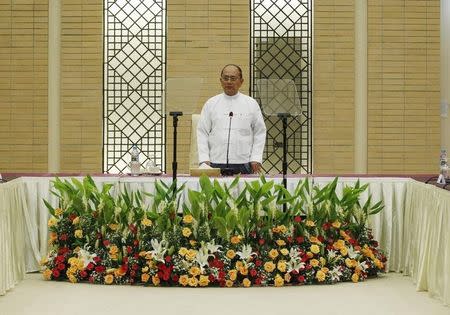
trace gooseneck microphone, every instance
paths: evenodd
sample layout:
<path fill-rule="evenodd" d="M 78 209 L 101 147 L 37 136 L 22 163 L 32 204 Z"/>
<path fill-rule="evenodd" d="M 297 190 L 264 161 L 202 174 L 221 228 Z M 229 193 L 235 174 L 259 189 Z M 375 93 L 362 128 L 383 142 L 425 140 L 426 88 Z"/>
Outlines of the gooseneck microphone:
<path fill-rule="evenodd" d="M 229 153 L 230 139 L 231 125 L 233 114 L 232 110 L 231 112 L 230 110 L 229 117 L 229 123 L 228 134 L 227 143 L 226 160 L 226 167 L 228 170 L 229 166 Z"/>

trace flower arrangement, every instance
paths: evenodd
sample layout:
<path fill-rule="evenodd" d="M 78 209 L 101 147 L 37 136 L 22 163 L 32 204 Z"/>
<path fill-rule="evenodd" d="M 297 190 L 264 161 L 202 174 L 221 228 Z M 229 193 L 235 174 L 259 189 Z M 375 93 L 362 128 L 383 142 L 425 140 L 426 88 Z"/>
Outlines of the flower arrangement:
<path fill-rule="evenodd" d="M 44 201 L 51 214 L 49 221 L 49 253 L 42 261 L 44 279 L 52 280 L 86 281 L 105 284 L 139 284 L 161 286 L 203 287 L 210 286 L 233 287 L 296 285 L 348 281 L 358 282 L 384 271 L 386 259 L 366 225 L 368 217 L 382 210 L 381 202 L 372 205 L 370 197 L 362 206 L 359 196 L 368 187 L 357 182 L 354 187 L 345 187 L 340 199 L 336 192 L 337 179 L 322 188 L 311 186 L 309 179 L 300 181 L 293 193 L 263 177 L 238 188 L 239 177 L 227 186 L 205 176 L 199 178 L 201 191 L 188 190 L 188 201 L 180 205 L 178 196 L 185 186 L 177 188 L 160 181 L 155 182 L 155 193 L 122 191 L 116 198 L 110 192 L 112 186 L 107 184 L 99 191 L 91 177 L 87 176 L 81 182 L 75 179 L 68 181 L 54 180 L 54 193 L 60 198 L 57 209 Z"/>

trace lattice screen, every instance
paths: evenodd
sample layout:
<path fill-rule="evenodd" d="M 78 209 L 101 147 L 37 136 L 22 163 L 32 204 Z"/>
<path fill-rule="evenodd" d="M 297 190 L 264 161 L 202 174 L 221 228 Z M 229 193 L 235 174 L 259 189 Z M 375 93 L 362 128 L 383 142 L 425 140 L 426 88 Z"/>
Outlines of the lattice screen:
<path fill-rule="evenodd" d="M 140 162 L 145 164 L 149 158 L 155 159 L 157 165 L 164 169 L 164 155 L 165 133 L 163 92 L 165 77 L 165 47 L 166 43 L 165 24 L 166 13 L 165 0 L 105 0 L 104 5 L 104 158 L 103 168 L 106 173 L 120 173 L 129 172 L 130 150 L 132 145 L 136 144 L 141 151 Z"/>
<path fill-rule="evenodd" d="M 269 173 L 280 173 L 282 169 L 282 143 L 283 139 L 282 122 L 275 116 L 279 112 L 289 112 L 292 116 L 288 121 L 287 135 L 288 149 L 288 173 L 312 173 L 312 1 L 286 0 L 252 0 L 251 9 L 251 93 L 259 102 L 265 117 L 268 134 L 265 151 L 264 166 L 265 171 Z"/>

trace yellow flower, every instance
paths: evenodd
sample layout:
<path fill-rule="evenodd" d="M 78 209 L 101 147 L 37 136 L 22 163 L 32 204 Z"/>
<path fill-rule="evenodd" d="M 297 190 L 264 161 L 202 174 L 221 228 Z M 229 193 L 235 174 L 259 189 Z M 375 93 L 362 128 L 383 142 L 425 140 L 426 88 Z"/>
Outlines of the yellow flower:
<path fill-rule="evenodd" d="M 189 240 L 189 242 L 191 246 L 195 246 L 197 243 L 197 241 L 193 240 Z"/>
<path fill-rule="evenodd" d="M 68 263 L 72 266 L 76 265 L 78 260 L 78 258 L 74 257 L 72 257 L 68 259 Z"/>
<path fill-rule="evenodd" d="M 316 259 L 311 259 L 310 261 L 310 265 L 314 267 L 320 266 L 319 265 L 319 261 Z"/>
<path fill-rule="evenodd" d="M 152 282 L 154 286 L 158 286 L 160 283 L 160 277 L 159 279 L 158 275 L 154 275 L 156 276 L 152 276 Z"/>
<path fill-rule="evenodd" d="M 285 256 L 289 254 L 289 250 L 285 249 L 287 248 L 282 248 L 280 251 L 282 255 L 286 255 Z"/>
<path fill-rule="evenodd" d="M 284 240 L 280 239 L 279 238 L 276 242 L 278 246 L 282 246 L 286 245 L 286 242 Z"/>
<path fill-rule="evenodd" d="M 236 256 L 236 254 L 234 250 L 231 249 L 227 251 L 226 256 L 227 258 L 232 259 Z"/>
<path fill-rule="evenodd" d="M 141 268 L 141 272 L 143 273 L 147 273 L 149 269 L 149 267 L 148 266 L 144 266 L 146 267 Z"/>
<path fill-rule="evenodd" d="M 76 238 L 82 238 L 83 236 L 83 231 L 79 229 L 77 230 L 75 230 L 74 234 Z"/>
<path fill-rule="evenodd" d="M 337 250 L 339 250 L 344 247 L 345 247 L 345 241 L 343 240 L 339 240 L 333 243 L 333 248 Z"/>
<path fill-rule="evenodd" d="M 385 268 L 384 267 L 383 261 L 382 263 L 379 259 L 375 258 L 374 260 L 374 264 L 375 264 L 377 268 L 381 270 Z"/>
<path fill-rule="evenodd" d="M 52 271 L 50 269 L 46 269 L 43 273 L 43 276 L 45 280 L 50 280 L 52 275 Z"/>
<path fill-rule="evenodd" d="M 244 278 L 242 282 L 243 286 L 245 287 L 249 287 L 251 286 L 251 282 L 248 278 Z"/>
<path fill-rule="evenodd" d="M 287 231 L 287 227 L 283 225 L 281 225 L 280 224 L 279 229 L 281 233 L 286 233 Z"/>
<path fill-rule="evenodd" d="M 306 254 L 308 258 L 311 258 L 315 255 L 309 251 L 306 253 Z"/>
<path fill-rule="evenodd" d="M 189 279 L 188 275 L 181 275 L 178 282 L 183 286 L 186 286 L 188 283 Z"/>
<path fill-rule="evenodd" d="M 80 220 L 80 219 L 78 216 L 75 218 L 74 219 L 72 222 L 73 225 L 79 224 Z"/>
<path fill-rule="evenodd" d="M 322 269 L 321 267 L 321 271 L 326 274 L 330 271 L 329 270 L 327 267 L 323 267 Z"/>
<path fill-rule="evenodd" d="M 194 287 L 196 287 L 198 284 L 198 279 L 196 277 L 192 277 L 190 278 L 189 278 L 188 282 L 189 286 Z"/>
<path fill-rule="evenodd" d="M 273 249 L 269 251 L 268 256 L 272 259 L 276 259 L 274 258 L 278 257 L 279 254 L 277 250 L 275 249 Z"/>
<path fill-rule="evenodd" d="M 189 275 L 190 274 L 195 277 L 196 276 L 200 274 L 200 268 L 195 266 L 192 266 L 189 271 Z"/>
<path fill-rule="evenodd" d="M 334 228 L 340 228 L 341 224 L 340 222 L 336 220 L 336 221 L 333 222 L 332 225 Z"/>
<path fill-rule="evenodd" d="M 199 286 L 204 287 L 204 286 L 208 286 L 209 282 L 209 277 L 205 275 L 201 275 L 199 281 Z"/>
<path fill-rule="evenodd" d="M 291 277 L 290 273 L 286 273 L 285 272 L 284 277 L 285 282 L 289 283 L 291 279 Z"/>
<path fill-rule="evenodd" d="M 71 274 L 75 274 L 77 271 L 77 267 L 75 266 L 70 266 L 72 267 L 68 268 L 67 272 Z"/>
<path fill-rule="evenodd" d="M 62 215 L 63 211 L 61 208 L 56 208 L 55 211 L 55 215 L 58 216 Z"/>
<path fill-rule="evenodd" d="M 143 273 L 141 276 L 141 281 L 145 283 L 147 283 L 150 278 L 150 275 L 147 273 Z"/>
<path fill-rule="evenodd" d="M 188 250 L 188 251 L 185 256 L 187 260 L 191 261 L 194 260 L 197 254 L 197 251 L 192 249 Z"/>
<path fill-rule="evenodd" d="M 189 237 L 192 233 L 192 232 L 188 227 L 184 227 L 182 230 L 182 235 L 186 237 Z"/>
<path fill-rule="evenodd" d="M 73 275 L 69 275 L 68 278 L 71 283 L 76 283 L 77 282 L 77 278 Z"/>
<path fill-rule="evenodd" d="M 118 224 L 110 224 L 108 225 L 111 230 L 116 231 L 118 228 Z"/>
<path fill-rule="evenodd" d="M 359 280 L 359 275 L 356 273 L 354 273 L 351 278 L 354 283 L 358 282 Z"/>
<path fill-rule="evenodd" d="M 274 263 L 271 261 L 267 262 L 264 265 L 264 270 L 267 272 L 272 272 L 275 268 L 276 267 Z"/>
<path fill-rule="evenodd" d="M 230 280 L 235 281 L 237 277 L 237 270 L 233 269 L 228 271 L 228 275 Z"/>
<path fill-rule="evenodd" d="M 145 217 L 146 218 L 142 219 L 141 223 L 142 225 L 147 227 L 152 225 L 153 223 L 151 220 Z"/>
<path fill-rule="evenodd" d="M 280 233 L 280 230 L 278 226 L 277 227 L 273 227 L 272 230 L 273 233 Z"/>
<path fill-rule="evenodd" d="M 310 220 L 306 220 L 306 226 L 310 227 L 314 227 L 315 225 L 314 221 Z"/>
<path fill-rule="evenodd" d="M 341 255 L 343 256 L 347 256 L 348 252 L 347 246 L 346 248 L 345 246 L 341 248 L 340 251 Z"/>
<path fill-rule="evenodd" d="M 345 231 L 341 230 L 340 229 L 340 233 L 341 237 L 343 237 L 347 242 L 350 238 L 350 237 Z"/>
<path fill-rule="evenodd" d="M 357 264 L 356 260 L 348 258 L 346 258 L 345 261 L 346 266 L 349 268 L 353 268 L 357 266 Z"/>
<path fill-rule="evenodd" d="M 179 255 L 184 256 L 188 253 L 188 252 L 187 248 L 183 247 L 181 247 L 178 252 Z"/>
<path fill-rule="evenodd" d="M 321 282 L 325 281 L 326 275 L 322 270 L 318 270 L 316 274 L 316 279 L 320 282 Z"/>
<path fill-rule="evenodd" d="M 116 245 L 112 245 L 110 248 L 109 252 L 112 256 L 113 255 L 117 254 L 119 250 L 117 246 Z"/>
<path fill-rule="evenodd" d="M 315 236 L 311 236 L 309 239 L 311 243 L 314 243 L 321 244 L 320 240 L 316 237 Z"/>
<path fill-rule="evenodd" d="M 56 225 L 58 222 L 58 221 L 55 217 L 51 217 L 48 222 L 48 227 L 52 227 Z"/>
<path fill-rule="evenodd" d="M 236 236 L 232 236 L 230 240 L 232 244 L 239 244 L 242 238 L 242 236 L 238 235 L 234 235 Z"/>
<path fill-rule="evenodd" d="M 242 268 L 244 266 L 242 262 L 242 260 L 241 262 L 240 260 L 235 263 L 235 268 L 238 269 Z"/>
<path fill-rule="evenodd" d="M 240 274 L 245 276 L 248 275 L 248 267 L 246 266 L 241 266 L 239 269 Z"/>
<path fill-rule="evenodd" d="M 324 266 L 326 263 L 326 261 L 324 257 L 320 257 L 319 260 L 321 265 Z"/>
<path fill-rule="evenodd" d="M 104 279 L 105 284 L 112 284 L 114 280 L 114 276 L 111 274 L 109 274 L 105 276 Z"/>
<path fill-rule="evenodd" d="M 312 246 L 311 244 L 310 251 L 314 254 L 318 254 L 320 251 L 320 247 L 318 245 L 314 244 Z"/>
<path fill-rule="evenodd" d="M 274 286 L 276 287 L 280 287 L 284 285 L 284 280 L 281 276 L 277 274 L 274 280 Z"/>
<path fill-rule="evenodd" d="M 234 283 L 232 280 L 226 280 L 225 285 L 227 287 L 232 287 Z"/>
<path fill-rule="evenodd" d="M 193 219 L 192 215 L 185 215 L 183 218 L 183 222 L 187 224 L 192 223 Z"/>
<path fill-rule="evenodd" d="M 283 260 L 279 260 L 281 261 L 278 261 L 277 265 L 277 269 L 281 272 L 285 272 L 287 267 L 287 265 L 285 261 Z"/>
<path fill-rule="evenodd" d="M 80 259 L 79 259 L 76 266 L 79 271 L 80 269 L 80 271 L 84 269 L 84 261 Z"/>

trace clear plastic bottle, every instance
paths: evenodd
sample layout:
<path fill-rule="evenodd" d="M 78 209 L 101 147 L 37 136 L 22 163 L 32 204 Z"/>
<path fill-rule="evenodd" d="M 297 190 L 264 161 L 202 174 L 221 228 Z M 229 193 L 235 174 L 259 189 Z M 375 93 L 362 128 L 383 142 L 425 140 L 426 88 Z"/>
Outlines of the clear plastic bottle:
<path fill-rule="evenodd" d="M 440 174 L 444 180 L 449 178 L 448 171 L 448 170 L 447 151 L 444 149 L 441 150 L 440 159 Z"/>
<path fill-rule="evenodd" d="M 136 176 L 140 174 L 140 170 L 139 153 L 140 153 L 138 147 L 135 145 L 133 145 L 131 151 L 131 158 L 130 165 L 131 175 L 132 175 Z"/>

